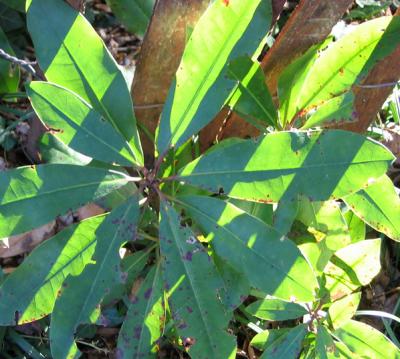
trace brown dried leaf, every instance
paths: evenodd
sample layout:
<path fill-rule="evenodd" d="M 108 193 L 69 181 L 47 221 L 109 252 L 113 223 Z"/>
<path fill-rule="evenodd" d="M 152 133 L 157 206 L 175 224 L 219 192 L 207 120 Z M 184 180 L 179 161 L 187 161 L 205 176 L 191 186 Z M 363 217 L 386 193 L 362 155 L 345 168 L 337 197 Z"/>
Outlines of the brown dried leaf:
<path fill-rule="evenodd" d="M 56 225 L 56 221 L 52 221 L 52 222 L 26 233 L 6 238 L 0 241 L 0 258 L 6 258 L 16 256 L 31 251 L 38 245 L 43 241 L 49 238 L 55 234 Z"/>

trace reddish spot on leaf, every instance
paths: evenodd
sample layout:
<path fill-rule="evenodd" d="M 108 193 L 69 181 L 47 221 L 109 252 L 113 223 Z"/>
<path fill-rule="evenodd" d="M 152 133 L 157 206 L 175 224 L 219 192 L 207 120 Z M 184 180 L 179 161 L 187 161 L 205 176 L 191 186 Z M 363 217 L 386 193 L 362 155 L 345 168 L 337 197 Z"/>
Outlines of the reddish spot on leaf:
<path fill-rule="evenodd" d="M 230 6 L 229 5 L 230 0 L 223 0 L 223 4 L 226 6 Z"/>

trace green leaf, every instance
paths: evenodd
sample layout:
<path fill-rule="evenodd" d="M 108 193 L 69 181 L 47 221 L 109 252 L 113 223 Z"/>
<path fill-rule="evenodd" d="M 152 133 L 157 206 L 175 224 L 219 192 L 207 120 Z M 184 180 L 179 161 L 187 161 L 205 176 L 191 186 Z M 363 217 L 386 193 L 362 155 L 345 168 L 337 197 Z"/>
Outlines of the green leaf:
<path fill-rule="evenodd" d="M 109 121 L 131 147 L 137 165 L 143 165 L 143 157 L 139 137 L 137 132 L 131 97 L 125 80 L 115 61 L 110 54 L 101 39 L 84 16 L 63 1 L 45 0 L 26 0 L 28 29 L 33 41 L 39 63 L 48 81 L 55 83 L 72 91 L 91 104 L 105 119 Z M 51 14 L 51 16 L 43 16 L 43 14 Z"/>
<path fill-rule="evenodd" d="M 375 276 L 379 273 L 381 268 L 380 257 L 381 239 L 366 240 L 352 244 L 336 252 L 327 266 L 324 271 L 326 275 L 326 288 L 329 290 L 332 301 L 339 299 L 353 292 L 361 286 L 369 284 Z"/>
<path fill-rule="evenodd" d="M 249 215 L 231 204 L 211 197 L 189 196 L 179 197 L 179 204 L 183 206 L 194 220 L 208 233 L 212 236 L 211 244 L 216 254 L 238 271 L 245 274 L 246 278 L 252 286 L 267 293 L 286 300 L 311 301 L 314 297 L 314 292 L 318 285 L 312 270 L 294 243 L 284 237 L 276 231 L 258 219 Z"/>
<path fill-rule="evenodd" d="M 281 105 L 280 110 L 280 116 L 283 124 L 290 123 L 295 117 L 316 107 L 324 104 L 331 99 L 351 90 L 351 86 L 355 83 L 359 83 L 378 61 L 390 54 L 398 45 L 400 41 L 398 35 L 400 28 L 400 19 L 396 17 L 383 17 L 360 24 L 350 33 L 337 41 L 331 43 L 324 49 L 325 44 L 313 48 L 300 58 L 287 67 L 279 79 L 278 90 Z M 350 94 L 348 98 L 354 97 Z"/>
<path fill-rule="evenodd" d="M 88 202 L 102 197 L 128 183 L 131 179 L 126 175 L 120 172 L 99 168 L 57 164 L 21 167 L 3 172 L 0 177 L 0 238 L 28 231 L 49 222 L 57 216 L 61 215 L 68 211 L 81 206 Z"/>
<path fill-rule="evenodd" d="M 318 325 L 317 329 L 316 342 L 315 352 L 316 352 L 315 358 L 318 359 L 328 359 L 328 354 L 330 353 L 334 353 L 335 351 L 335 344 L 332 337 L 324 325 Z"/>
<path fill-rule="evenodd" d="M 224 283 L 223 289 L 221 293 L 221 300 L 225 307 L 229 310 L 233 310 L 237 308 L 248 296 L 250 292 L 250 286 L 244 274 L 239 272 L 223 260 L 214 254 L 213 256 L 214 262 L 221 277 Z"/>
<path fill-rule="evenodd" d="M 351 195 L 345 197 L 344 200 L 354 213 L 373 228 L 385 234 L 394 240 L 400 241 L 400 200 L 392 181 L 388 176 L 385 175 L 373 182 L 367 187 Z"/>
<path fill-rule="evenodd" d="M 250 344 L 256 348 L 260 350 L 264 350 L 269 347 L 274 345 L 274 342 L 278 341 L 282 336 L 286 336 L 287 334 L 290 330 L 290 328 L 281 328 L 279 329 L 272 329 L 266 330 L 254 336 Z"/>
<path fill-rule="evenodd" d="M 121 328 L 118 339 L 117 357 L 122 359 L 141 358 L 156 358 L 158 349 L 157 340 L 162 336 L 163 324 L 165 313 L 163 298 L 163 286 L 160 266 L 154 266 L 151 271 L 147 275 L 138 292 L 132 300 L 127 313 L 126 318 Z"/>
<path fill-rule="evenodd" d="M 337 96 L 329 100 L 325 103 L 318 107 L 316 111 L 307 119 L 305 124 L 300 128 L 304 130 L 309 129 L 313 127 L 322 126 L 337 125 L 343 122 L 347 121 L 349 122 L 353 120 L 355 115 L 353 111 L 354 99 L 354 95 L 351 91 L 344 94 Z"/>
<path fill-rule="evenodd" d="M 257 140 L 248 140 L 220 149 L 216 148 L 210 153 L 205 154 L 181 169 L 176 177 L 171 178 L 218 193 L 223 192 L 231 197 L 263 202 L 277 202 L 282 199 L 289 201 L 300 195 L 306 196 L 313 201 L 322 201 L 343 196 L 358 190 L 370 181 L 383 175 L 394 158 L 392 154 L 383 146 L 358 134 L 338 130 L 317 132 L 278 132 L 261 137 Z"/>
<path fill-rule="evenodd" d="M 300 207 L 297 218 L 301 222 L 308 227 L 308 231 L 316 236 L 318 241 L 324 240 L 326 245 L 326 249 L 334 252 L 339 249 L 351 244 L 351 240 L 347 224 L 343 216 L 338 203 L 336 201 L 316 202 L 312 202 L 305 198 L 301 198 Z"/>
<path fill-rule="evenodd" d="M 52 316 L 50 336 L 52 353 L 54 358 L 76 358 L 80 353 L 74 341 L 74 334 L 80 324 L 95 323 L 100 315 L 100 304 L 104 296 L 117 284 L 122 282 L 123 275 L 120 269 L 120 262 L 119 249 L 123 243 L 135 239 L 136 233 L 136 225 L 139 218 L 139 209 L 138 198 L 134 195 L 126 203 L 118 207 L 110 213 L 92 235 L 98 239 L 93 257 L 93 263 L 88 265 L 79 276 L 69 276 L 65 281 L 59 298 L 56 302 Z"/>
<path fill-rule="evenodd" d="M 308 312 L 304 307 L 298 304 L 290 302 L 286 302 L 278 299 L 265 299 L 263 300 L 259 300 L 253 303 L 246 307 L 246 311 L 260 319 L 276 321 L 295 319 L 303 316 L 307 314 Z"/>
<path fill-rule="evenodd" d="M 20 78 L 20 74 L 19 67 L 14 65 L 10 62 L 0 58 L 0 94 L 16 92 L 18 88 Z M 10 45 L 6 36 L 1 27 L 0 28 L 0 48 L 6 52 L 11 55 L 15 55 L 14 51 Z"/>
<path fill-rule="evenodd" d="M 147 30 L 153 10 L 155 0 L 105 0 L 119 21 L 126 27 L 128 31 L 142 38 Z"/>
<path fill-rule="evenodd" d="M 238 82 L 238 87 L 229 104 L 238 113 L 246 120 L 262 131 L 264 131 L 266 127 L 271 126 L 276 127 L 278 115 L 270 93 L 265 81 L 265 77 L 259 63 L 254 62 L 248 57 L 241 57 L 229 63 L 228 70 L 228 76 Z"/>
<path fill-rule="evenodd" d="M 384 359 L 400 357 L 400 350 L 385 336 L 379 331 L 364 323 L 351 320 L 334 332 L 335 336 L 339 339 L 352 351 L 356 354 L 364 358 Z"/>
<path fill-rule="evenodd" d="M 223 358 L 235 358 L 236 352 L 236 344 L 234 338 L 227 333 L 226 329 L 230 318 L 220 299 L 223 283 L 216 269 L 202 245 L 197 240 L 192 231 L 187 227 L 181 227 L 179 215 L 167 202 L 163 201 L 160 206 L 160 248 L 163 259 L 162 266 L 169 307 L 178 333 L 185 344 L 190 339 L 189 354 L 194 358 L 201 358 L 206 354 L 208 358 L 218 359 Z"/>
<path fill-rule="evenodd" d="M 236 81 L 228 77 L 228 67 L 230 62 L 236 58 L 246 55 L 252 55 L 258 48 L 260 43 L 270 27 L 272 14 L 271 1 L 249 0 L 245 2 L 241 0 L 230 0 L 228 5 L 221 1 L 214 1 L 199 20 L 193 31 L 187 44 L 180 64 L 173 83 L 170 89 L 162 115 L 158 132 L 157 145 L 160 154 L 164 154 L 170 146 L 178 147 L 194 134 L 210 122 L 224 104 L 227 98 L 236 85 Z M 207 37 L 203 34 L 213 34 Z"/>
<path fill-rule="evenodd" d="M 356 312 L 361 299 L 361 292 L 358 292 L 347 295 L 341 299 L 338 300 L 331 304 L 328 311 L 332 326 L 336 329 L 340 327 L 349 320 L 353 318 Z"/>
<path fill-rule="evenodd" d="M 267 347 L 260 359 L 297 359 L 303 347 L 302 343 L 308 331 L 308 327 L 307 324 L 301 324 L 291 329 Z"/>
<path fill-rule="evenodd" d="M 25 0 L 0 0 L 1 3 L 3 3 L 9 7 L 10 7 L 18 11 L 23 12 L 25 11 Z"/>
<path fill-rule="evenodd" d="M 134 253 L 123 258 L 121 262 L 121 270 L 126 278 L 125 283 L 119 283 L 111 290 L 109 294 L 104 297 L 102 303 L 105 306 L 111 305 L 119 300 L 126 294 L 130 292 L 135 281 L 138 277 L 147 263 L 149 256 L 149 252 L 142 250 Z"/>
<path fill-rule="evenodd" d="M 271 204 L 256 202 L 252 202 L 243 200 L 235 199 L 229 199 L 229 202 L 246 212 L 250 215 L 259 219 L 266 223 L 268 225 L 272 226 L 273 222 L 273 205 Z"/>
<path fill-rule="evenodd" d="M 73 149 L 83 154 L 104 162 L 116 163 L 121 165 L 128 166 L 135 162 L 135 157 L 126 141 L 113 127 L 110 123 L 106 121 L 82 99 L 72 92 L 55 84 L 35 81 L 30 83 L 27 88 L 27 92 L 35 111 L 39 117 L 51 130 L 62 141 Z"/>
<path fill-rule="evenodd" d="M 27 323 L 38 320 L 52 312 L 61 285 L 69 274 L 78 275 L 90 261 L 96 247 L 96 238 L 92 234 L 103 221 L 105 217 L 99 216 L 68 227 L 52 238 L 44 242 L 31 253 L 13 273 L 9 275 L 0 288 L 0 325 L 14 325 Z"/>
<path fill-rule="evenodd" d="M 360 218 L 355 215 L 353 211 L 349 210 L 344 214 L 344 216 L 348 225 L 350 237 L 351 237 L 352 243 L 355 243 L 364 240 L 366 236 L 366 227 L 365 222 L 363 222 Z"/>

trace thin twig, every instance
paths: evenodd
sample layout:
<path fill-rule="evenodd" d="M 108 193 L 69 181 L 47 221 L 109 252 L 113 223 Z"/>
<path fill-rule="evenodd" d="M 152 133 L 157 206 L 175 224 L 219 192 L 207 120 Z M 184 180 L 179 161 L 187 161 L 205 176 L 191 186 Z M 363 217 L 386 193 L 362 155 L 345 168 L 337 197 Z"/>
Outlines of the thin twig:
<path fill-rule="evenodd" d="M 356 84 L 357 87 L 364 88 L 377 88 L 390 87 L 394 86 L 399 82 L 395 81 L 397 82 L 391 82 L 378 84 L 374 84 L 358 85 Z"/>
<path fill-rule="evenodd" d="M 10 62 L 19 66 L 26 70 L 34 76 L 36 77 L 36 70 L 32 67 L 37 64 L 37 62 L 33 62 L 22 60 L 5 52 L 1 47 L 0 49 L 0 58 Z"/>

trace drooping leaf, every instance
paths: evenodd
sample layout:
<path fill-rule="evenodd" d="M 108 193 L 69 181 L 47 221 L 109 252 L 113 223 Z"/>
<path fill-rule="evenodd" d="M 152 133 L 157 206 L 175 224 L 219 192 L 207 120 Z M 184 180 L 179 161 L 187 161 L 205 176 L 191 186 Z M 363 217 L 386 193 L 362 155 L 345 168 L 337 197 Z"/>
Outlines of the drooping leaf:
<path fill-rule="evenodd" d="M 65 279 L 69 274 L 78 275 L 90 261 L 96 247 L 96 238 L 92 234 L 103 221 L 105 217 L 101 216 L 86 220 L 76 225 L 71 226 L 65 229 L 52 238 L 44 242 L 31 253 L 28 257 L 4 282 L 0 288 L 0 325 L 12 325 L 28 323 L 39 319 L 51 313 L 60 288 Z"/>
<path fill-rule="evenodd" d="M 141 358 L 156 358 L 156 355 L 158 347 L 156 342 L 162 334 L 165 312 L 163 300 L 163 285 L 160 265 L 153 267 L 146 277 L 138 292 L 132 300 L 127 313 L 126 318 L 121 328 L 118 339 L 117 356 L 122 359 Z"/>
<path fill-rule="evenodd" d="M 247 279 L 252 286 L 267 293 L 286 300 L 311 301 L 314 297 L 314 292 L 318 285 L 312 270 L 294 243 L 287 239 L 260 220 L 247 214 L 233 205 L 220 200 L 209 197 L 191 196 L 179 197 L 179 204 L 183 206 L 191 216 L 204 230 L 212 236 L 211 244 L 217 255 L 246 276 Z"/>
<path fill-rule="evenodd" d="M 229 103 L 230 106 L 246 120 L 262 131 L 264 131 L 266 127 L 271 126 L 276 127 L 278 115 L 267 86 L 266 86 L 264 74 L 259 64 L 254 62 L 248 57 L 241 57 L 229 63 L 227 75 L 238 82 L 238 87 Z"/>
<path fill-rule="evenodd" d="M 19 66 L 13 66 L 12 63 L 3 59 L 0 59 L 0 94 L 16 92 L 18 88 L 20 76 Z M 0 26 L 0 48 L 6 52 L 11 55 L 15 55 L 13 49 L 12 49 L 4 32 Z"/>
<path fill-rule="evenodd" d="M 329 291 L 332 301 L 339 299 L 353 292 L 363 285 L 368 285 L 379 272 L 381 268 L 380 259 L 380 255 L 381 239 L 372 239 L 366 240 L 352 244 L 336 252 L 326 267 L 324 271 L 326 275 L 326 287 Z"/>
<path fill-rule="evenodd" d="M 55 134 L 59 139 L 73 149 L 83 154 L 101 161 L 120 164 L 120 165 L 129 166 L 135 163 L 135 154 L 131 153 L 131 149 L 122 136 L 114 128 L 110 123 L 106 121 L 82 99 L 71 91 L 51 83 L 35 81 L 30 83 L 27 89 L 28 95 L 35 111 L 39 117 Z"/>
<path fill-rule="evenodd" d="M 71 165 L 53 164 L 22 167 L 3 172 L 0 177 L 0 238 L 28 231 L 48 222 L 70 210 L 77 208 L 88 202 L 104 196 L 128 183 L 130 178 L 123 173 L 106 169 Z"/>
<path fill-rule="evenodd" d="M 308 331 L 307 324 L 301 324 L 291 329 L 285 334 L 281 336 L 275 341 L 270 345 L 268 346 L 260 358 L 265 359 L 297 359 L 299 354 L 302 350 L 302 344 L 305 337 Z"/>
<path fill-rule="evenodd" d="M 163 155 L 170 146 L 178 147 L 212 120 L 218 112 L 237 83 L 227 76 L 228 63 L 238 57 L 255 53 L 271 24 L 272 9 L 270 1 L 252 0 L 244 2 L 240 0 L 231 0 L 228 2 L 214 1 L 199 20 L 193 31 L 187 44 L 178 70 L 174 81 L 171 87 L 161 118 L 157 141 L 158 152 Z M 204 33 L 212 33 L 212 36 L 205 37 Z"/>
<path fill-rule="evenodd" d="M 335 197 L 341 197 L 358 190 L 370 180 L 384 175 L 394 156 L 383 146 L 358 134 L 337 130 L 318 132 L 280 132 L 267 135 L 255 140 L 247 140 L 220 149 L 216 148 L 211 152 L 205 154 L 181 169 L 177 176 L 170 178 L 217 192 L 223 192 L 231 197 L 263 202 L 277 202 L 282 199 L 291 200 L 300 195 L 307 197 L 314 201 L 323 201 Z"/>
<path fill-rule="evenodd" d="M 340 327 L 349 320 L 354 317 L 355 313 L 356 312 L 361 299 L 361 292 L 358 292 L 347 295 L 331 304 L 328 311 L 329 315 L 332 325 L 335 329 Z"/>
<path fill-rule="evenodd" d="M 351 195 L 347 196 L 344 200 L 354 213 L 369 225 L 375 229 L 385 234 L 389 237 L 397 241 L 400 241 L 400 199 L 395 189 L 392 180 L 387 176 L 385 175 L 373 182 L 367 187 Z"/>
<path fill-rule="evenodd" d="M 334 353 L 335 351 L 335 345 L 332 337 L 324 325 L 318 325 L 317 330 L 316 340 L 315 353 L 315 358 L 318 359 L 328 359 L 328 354 L 330 353 Z"/>
<path fill-rule="evenodd" d="M 72 91 L 91 104 L 106 120 L 110 122 L 129 144 L 137 165 L 143 165 L 143 157 L 139 137 L 137 132 L 131 97 L 125 80 L 116 63 L 100 38 L 83 15 L 62 1 L 46 0 L 26 0 L 28 29 L 33 41 L 39 63 L 48 81 L 55 83 Z M 43 14 L 52 14 L 52 16 L 43 16 Z"/>
<path fill-rule="evenodd" d="M 139 37 L 143 37 L 147 29 L 153 10 L 155 0 L 107 0 L 106 2 L 110 7 L 113 12 L 116 16 L 127 29 L 134 34 L 138 35 Z"/>
<path fill-rule="evenodd" d="M 54 358 L 75 358 L 79 355 L 79 351 L 74 341 L 74 335 L 79 324 L 95 323 L 100 314 L 100 304 L 104 296 L 117 284 L 122 282 L 122 273 L 120 269 L 120 262 L 119 249 L 124 242 L 135 239 L 136 233 L 136 225 L 139 218 L 139 209 L 138 198 L 134 195 L 126 203 L 113 210 L 93 234 L 97 239 L 96 248 L 93 257 L 93 263 L 87 266 L 79 276 L 69 276 L 65 281 L 60 296 L 56 302 L 52 316 L 50 337 L 51 341 L 51 351 Z"/>
<path fill-rule="evenodd" d="M 364 323 L 351 320 L 335 331 L 334 334 L 353 352 L 363 358 L 385 359 L 392 358 L 400 358 L 400 349 L 395 346 L 386 336 L 376 329 Z"/>
<path fill-rule="evenodd" d="M 169 307 L 178 333 L 184 343 L 189 343 L 189 354 L 194 358 L 202 358 L 206 356 L 214 359 L 227 358 L 234 358 L 236 354 L 236 346 L 234 338 L 227 333 L 226 328 L 230 318 L 220 299 L 223 282 L 205 250 L 188 227 L 181 227 L 180 219 L 174 208 L 164 201 L 160 207 L 160 248 L 163 259 L 162 266 Z"/>
<path fill-rule="evenodd" d="M 290 330 L 290 328 L 282 328 L 278 329 L 272 329 L 266 330 L 254 336 L 250 344 L 260 350 L 264 350 L 271 346 L 273 346 L 275 342 L 279 340 L 280 337 L 287 335 L 287 334 Z"/>
<path fill-rule="evenodd" d="M 399 43 L 398 32 L 400 28 L 400 19 L 396 17 L 382 17 L 358 25 L 352 32 L 335 42 L 331 42 L 324 50 L 325 45 L 313 48 L 305 55 L 286 68 L 279 80 L 278 90 L 281 105 L 280 110 L 281 119 L 285 125 L 298 115 L 300 111 L 304 112 L 321 105 L 333 98 L 349 91 L 354 83 L 360 81 L 372 68 L 378 61 L 391 53 Z"/>
<path fill-rule="evenodd" d="M 263 300 L 259 300 L 253 303 L 246 307 L 246 311 L 260 319 L 278 321 L 285 320 L 294 319 L 298 318 L 307 314 L 308 312 L 304 307 L 298 304 L 284 301 L 276 299 L 265 299 Z"/>

